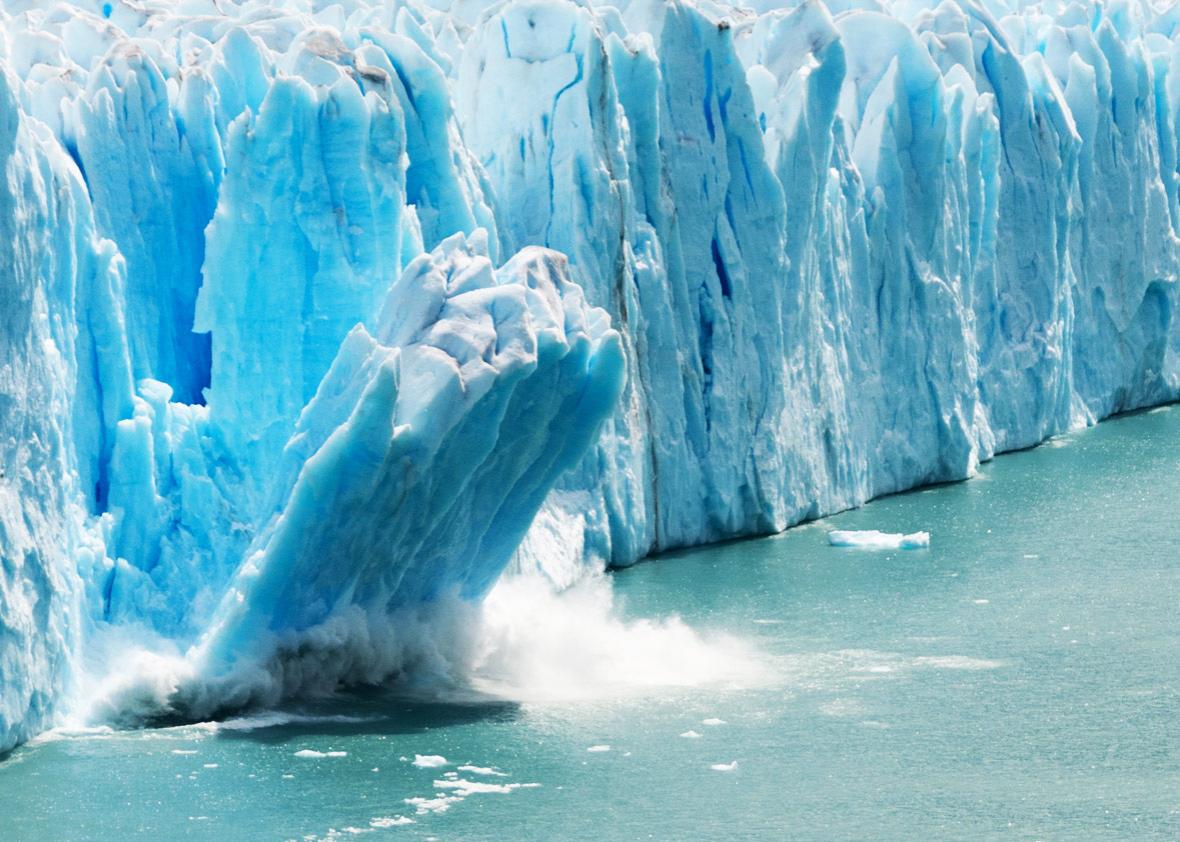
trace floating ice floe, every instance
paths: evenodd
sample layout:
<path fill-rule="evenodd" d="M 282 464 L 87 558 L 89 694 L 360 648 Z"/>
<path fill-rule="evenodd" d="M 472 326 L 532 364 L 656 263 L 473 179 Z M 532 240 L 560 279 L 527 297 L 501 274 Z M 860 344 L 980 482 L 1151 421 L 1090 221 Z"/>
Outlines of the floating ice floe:
<path fill-rule="evenodd" d="M 443 756 L 439 755 L 424 755 L 416 754 L 412 765 L 422 768 L 437 768 L 443 766 L 448 765 L 449 761 Z"/>
<path fill-rule="evenodd" d="M 433 784 L 436 789 L 452 789 L 457 797 L 464 798 L 474 794 L 508 794 L 518 789 L 533 788 L 539 788 L 540 784 L 535 782 L 498 784 L 478 781 L 461 780 L 435 780 Z"/>
<path fill-rule="evenodd" d="M 371 819 L 369 823 L 372 828 L 379 829 L 383 829 L 406 825 L 415 823 L 415 820 L 405 816 L 399 815 L 392 817 L 378 817 Z"/>
<path fill-rule="evenodd" d="M 828 533 L 829 545 L 837 547 L 846 547 L 877 550 L 916 549 L 929 547 L 930 537 L 929 532 L 921 531 L 906 534 L 881 532 L 877 530 L 836 530 Z"/>
<path fill-rule="evenodd" d="M 483 767 L 471 765 L 463 765 L 458 767 L 458 771 L 467 772 L 473 774 L 485 776 L 506 776 L 506 773 L 491 767 Z"/>
<path fill-rule="evenodd" d="M 727 764 L 723 763 L 712 764 L 710 767 L 711 770 L 722 772 L 732 772 L 737 770 L 738 765 L 738 761 L 735 760 Z"/>

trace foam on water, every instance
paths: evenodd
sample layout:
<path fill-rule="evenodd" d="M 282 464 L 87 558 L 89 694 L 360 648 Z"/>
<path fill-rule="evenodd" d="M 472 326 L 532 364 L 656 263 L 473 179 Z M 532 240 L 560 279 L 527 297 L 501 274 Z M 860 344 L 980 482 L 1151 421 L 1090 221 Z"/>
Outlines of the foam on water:
<path fill-rule="evenodd" d="M 502 582 L 488 595 L 483 614 L 485 638 L 473 665 L 473 685 L 490 694 L 519 701 L 536 702 L 610 698 L 639 695 L 661 688 L 713 685 L 730 687 L 763 685 L 777 678 L 773 661 L 749 642 L 730 634 L 695 630 L 677 616 L 626 620 L 617 609 L 609 578 L 596 576 L 558 594 L 536 577 L 513 577 Z"/>
<path fill-rule="evenodd" d="M 630 619 L 616 603 L 611 578 L 599 575 L 559 593 L 547 580 L 534 574 L 516 574 L 499 583 L 482 606 L 459 600 L 441 600 L 407 627 L 399 643 L 404 662 L 392 691 L 409 699 L 462 704 L 498 700 L 545 706 L 600 700 L 642 699 L 671 690 L 711 687 L 727 691 L 781 685 L 786 692 L 838 692 L 851 681 L 886 678 L 920 669 L 983 670 L 1003 668 L 1004 661 L 955 652 L 883 652 L 867 650 L 802 651 L 771 653 L 740 637 L 693 628 L 677 616 Z M 167 709 L 169 695 L 175 692 L 184 657 L 143 651 L 127 660 L 127 674 L 108 674 L 89 707 L 74 718 L 80 726 L 98 723 L 100 727 L 51 732 L 41 739 L 67 737 L 102 738 L 112 733 L 110 726 L 147 725 Z M 373 717 L 336 714 L 326 716 L 284 711 L 261 711 L 226 720 L 157 729 L 147 733 L 172 739 L 196 740 L 223 731 L 249 731 L 291 724 L 362 723 Z M 415 754 L 411 764 L 425 769 L 451 765 L 443 755 Z M 481 775 L 503 775 L 493 767 L 463 766 L 459 770 Z M 711 714 L 698 721 L 705 726 L 723 726 L 727 720 Z M 306 748 L 298 757 L 337 756 Z M 610 751 L 608 743 L 590 744 L 590 752 Z M 701 735 L 691 729 L 679 735 L 691 739 Z M 140 719 L 127 716 L 134 709 Z"/>

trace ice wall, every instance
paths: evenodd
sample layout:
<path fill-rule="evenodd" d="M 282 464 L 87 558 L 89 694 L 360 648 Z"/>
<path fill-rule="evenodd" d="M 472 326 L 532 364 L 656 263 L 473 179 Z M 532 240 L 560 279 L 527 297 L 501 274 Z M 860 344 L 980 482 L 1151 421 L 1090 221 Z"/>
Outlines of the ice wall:
<path fill-rule="evenodd" d="M 760 2 L 749 8 L 710 3 L 633 0 L 611 6 L 548 0 L 317 3 L 15 0 L 0 9 L 3 239 L 0 284 L 0 751 L 66 709 L 114 639 L 173 649 L 184 665 L 155 696 L 164 710 L 192 716 L 394 672 L 402 612 L 447 596 L 478 600 L 509 562 L 565 585 L 602 564 L 626 565 L 655 550 L 777 529 L 899 489 L 971 475 L 979 461 L 1123 410 L 1177 398 L 1180 385 L 1173 320 L 1180 223 L 1180 11 L 1140 1 Z"/>
<path fill-rule="evenodd" d="M 46 125 L 23 114 L 17 101 L 20 81 L 6 69 L 0 75 L 0 237 L 6 245 L 0 252 L 0 752 L 47 725 L 61 696 L 67 691 L 84 621 L 83 582 L 106 552 L 111 519 L 88 519 L 85 497 L 103 492 L 114 420 L 129 408 L 131 381 L 122 314 L 116 306 L 124 292 L 125 264 L 111 241 L 99 238 L 84 181 Z M 100 379 L 110 384 L 107 393 L 95 386 Z"/>

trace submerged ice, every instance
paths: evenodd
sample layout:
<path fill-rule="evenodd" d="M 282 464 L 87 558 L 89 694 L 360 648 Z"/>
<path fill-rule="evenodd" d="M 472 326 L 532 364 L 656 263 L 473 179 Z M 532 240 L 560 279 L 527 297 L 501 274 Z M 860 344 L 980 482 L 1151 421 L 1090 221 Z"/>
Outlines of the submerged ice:
<path fill-rule="evenodd" d="M 1126 409 L 1176 399 L 1180 385 L 1173 320 L 1180 222 L 1180 11 L 1143 1 L 759 0 L 750 9 L 702 0 L 341 2 L 16 0 L 0 11 L 0 628 L 0 751 L 45 727 L 114 671 L 129 673 L 109 704 L 189 717 L 385 677 L 407 667 L 407 632 L 426 606 L 479 601 L 507 567 L 567 586 L 607 564 L 626 565 L 652 551 L 776 529 L 920 483 L 969 477 L 981 460 Z"/>

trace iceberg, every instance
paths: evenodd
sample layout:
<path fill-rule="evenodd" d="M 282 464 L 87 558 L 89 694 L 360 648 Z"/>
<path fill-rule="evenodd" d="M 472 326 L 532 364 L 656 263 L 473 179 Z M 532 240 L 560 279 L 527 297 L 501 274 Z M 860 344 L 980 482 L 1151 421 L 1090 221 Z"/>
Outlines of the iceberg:
<path fill-rule="evenodd" d="M 827 534 L 830 546 L 878 550 L 917 549 L 930 547 L 930 536 L 928 532 L 922 531 L 907 534 L 899 533 L 888 533 L 875 530 L 833 530 Z"/>
<path fill-rule="evenodd" d="M 982 461 L 1122 411 L 1180 399 L 1177 268 L 1180 264 L 1180 10 L 1139 0 L 749 0 L 620 0 L 614 6 L 569 0 L 338 0 L 13 0 L 0 9 L 0 637 L 0 752 L 103 697 L 102 718 L 203 717 L 347 684 L 378 682 L 407 669 L 407 641 L 430 606 L 477 604 L 506 570 L 566 587 L 607 566 L 626 566 L 654 551 L 773 531 L 920 484 L 968 478 Z"/>

